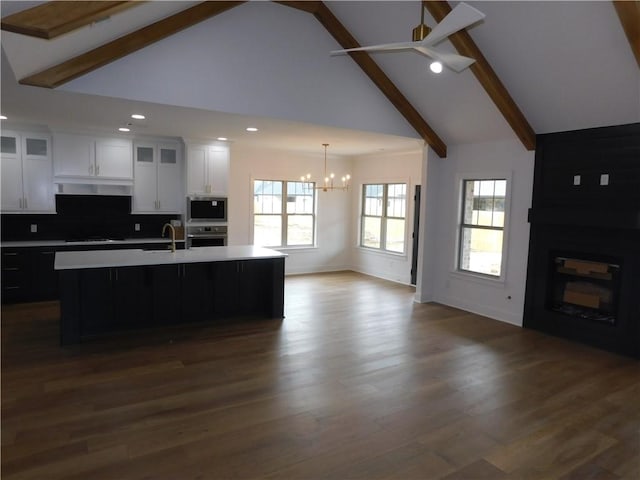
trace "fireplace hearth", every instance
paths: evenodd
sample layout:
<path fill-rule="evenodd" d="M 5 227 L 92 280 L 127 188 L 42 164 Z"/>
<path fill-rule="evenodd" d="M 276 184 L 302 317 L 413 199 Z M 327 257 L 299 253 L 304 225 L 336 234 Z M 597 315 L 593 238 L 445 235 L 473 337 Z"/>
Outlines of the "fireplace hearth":
<path fill-rule="evenodd" d="M 537 136 L 537 144 L 532 207 L 528 213 L 531 226 L 524 319 L 524 326 L 640 359 L 640 124 L 541 135 Z"/>

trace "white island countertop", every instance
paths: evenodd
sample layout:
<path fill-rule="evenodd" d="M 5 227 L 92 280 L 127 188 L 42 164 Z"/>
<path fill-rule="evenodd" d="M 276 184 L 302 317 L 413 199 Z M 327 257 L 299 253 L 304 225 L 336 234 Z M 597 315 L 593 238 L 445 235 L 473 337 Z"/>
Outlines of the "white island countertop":
<path fill-rule="evenodd" d="M 189 249 L 172 252 L 168 250 L 160 250 L 150 251 L 138 249 L 110 250 L 74 251 L 56 252 L 55 261 L 55 270 L 61 270 L 99 268 L 193 263 L 205 263 L 225 261 L 283 258 L 288 255 L 275 250 L 249 245 L 232 246 L 196 247 Z"/>

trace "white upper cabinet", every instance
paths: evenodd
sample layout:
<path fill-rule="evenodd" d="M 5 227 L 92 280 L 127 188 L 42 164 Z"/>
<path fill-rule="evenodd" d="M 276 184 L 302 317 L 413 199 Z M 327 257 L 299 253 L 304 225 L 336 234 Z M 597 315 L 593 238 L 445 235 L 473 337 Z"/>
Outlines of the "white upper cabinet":
<path fill-rule="evenodd" d="M 135 179 L 134 184 L 133 213 L 170 213 L 177 214 L 181 213 L 184 203 L 184 196 L 182 192 L 182 172 L 181 149 L 178 143 L 135 142 L 134 147 Z"/>
<path fill-rule="evenodd" d="M 131 140 L 124 138 L 97 138 L 92 136 L 60 133 L 55 133 L 53 140 L 54 166 L 54 177 L 59 178 L 66 178 L 89 179 L 98 184 L 102 180 L 120 180 L 131 181 L 133 177 L 132 144 Z"/>
<path fill-rule="evenodd" d="M 197 144 L 187 144 L 187 186 L 188 194 L 227 196 L 228 192 L 229 165 L 230 159 L 228 147 L 220 146 Z"/>
<path fill-rule="evenodd" d="M 1 139 L 0 151 L 1 179 L 2 186 L 1 201 L 1 209 L 3 213 L 17 213 L 21 212 L 38 213 L 55 213 L 55 204 L 53 191 L 52 174 L 51 141 L 48 135 L 3 131 Z"/>

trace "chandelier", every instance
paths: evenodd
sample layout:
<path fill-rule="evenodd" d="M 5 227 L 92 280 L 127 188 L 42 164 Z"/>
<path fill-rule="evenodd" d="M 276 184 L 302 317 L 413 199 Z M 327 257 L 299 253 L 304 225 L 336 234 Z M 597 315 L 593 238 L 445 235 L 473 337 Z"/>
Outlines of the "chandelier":
<path fill-rule="evenodd" d="M 335 177 L 334 173 L 327 174 L 327 147 L 330 145 L 327 143 L 323 143 L 324 151 L 324 181 L 323 185 L 314 187 L 317 190 L 327 191 L 334 190 L 348 190 L 349 186 L 349 181 L 351 177 L 349 174 L 347 174 L 341 177 L 341 185 L 334 185 L 334 181 Z M 301 176 L 301 182 L 310 182 L 311 174 Z"/>

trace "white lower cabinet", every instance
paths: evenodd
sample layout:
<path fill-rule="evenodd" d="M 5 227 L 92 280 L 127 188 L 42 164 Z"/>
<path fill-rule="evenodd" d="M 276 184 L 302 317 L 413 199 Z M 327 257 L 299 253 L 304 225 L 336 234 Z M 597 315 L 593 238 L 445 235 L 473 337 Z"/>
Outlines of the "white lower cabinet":
<path fill-rule="evenodd" d="M 0 158 L 1 176 L 1 209 L 3 213 L 18 213 L 22 212 L 37 213 L 55 213 L 55 205 L 52 178 L 51 140 L 48 135 L 3 131 L 1 138 Z"/>
<path fill-rule="evenodd" d="M 182 166 L 180 145 L 176 143 L 164 143 L 142 142 L 136 141 L 134 145 L 134 156 L 135 172 L 133 206 L 133 213 L 169 213 L 178 214 L 183 210 L 184 196 L 182 189 Z"/>

